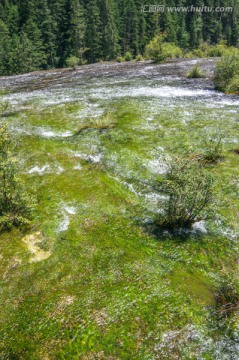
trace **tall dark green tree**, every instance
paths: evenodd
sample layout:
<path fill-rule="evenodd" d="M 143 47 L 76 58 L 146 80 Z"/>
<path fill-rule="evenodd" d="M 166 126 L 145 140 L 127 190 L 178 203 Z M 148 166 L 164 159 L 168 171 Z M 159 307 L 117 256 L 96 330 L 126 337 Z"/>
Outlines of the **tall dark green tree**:
<path fill-rule="evenodd" d="M 10 62 L 11 41 L 8 28 L 6 24 L 1 20 L 0 21 L 0 35 L 1 33 L 0 40 L 0 75 L 9 74 L 11 73 Z"/>
<path fill-rule="evenodd" d="M 84 42 L 86 26 L 85 21 L 83 8 L 80 3 L 79 0 L 69 0 L 67 1 L 68 13 L 68 23 L 66 35 L 68 38 L 68 45 L 66 50 L 67 52 L 68 57 L 69 56 L 73 55 L 80 58 L 81 50 L 84 46 Z"/>
<path fill-rule="evenodd" d="M 57 39 L 56 35 L 57 29 L 57 24 L 54 19 L 47 0 L 42 0 L 39 5 L 36 18 L 36 22 L 40 31 L 40 36 L 42 41 L 41 48 L 43 48 L 46 61 L 45 67 L 55 67 L 57 64 Z"/>
<path fill-rule="evenodd" d="M 119 51 L 119 47 L 118 43 L 119 37 L 118 32 L 115 21 L 113 20 L 115 19 L 114 8 L 112 0 L 100 0 L 99 3 L 100 14 L 101 22 L 101 28 L 102 38 L 101 40 L 102 44 L 101 44 L 103 56 L 104 59 L 114 59 Z"/>
<path fill-rule="evenodd" d="M 102 25 L 101 24 L 100 11 L 99 7 L 98 2 L 97 0 L 88 0 L 86 6 L 86 24 L 85 43 L 88 50 L 86 55 L 89 62 L 94 62 L 99 60 L 103 58 L 102 39 L 103 34 L 101 32 Z"/>
<path fill-rule="evenodd" d="M 45 68 L 46 66 L 46 53 L 44 49 L 44 44 L 41 31 L 39 27 L 38 28 L 37 23 L 34 18 L 29 18 L 22 28 L 22 32 L 26 35 L 26 37 L 29 41 L 30 56 L 31 66 L 32 70 L 35 70 L 39 68 Z"/>

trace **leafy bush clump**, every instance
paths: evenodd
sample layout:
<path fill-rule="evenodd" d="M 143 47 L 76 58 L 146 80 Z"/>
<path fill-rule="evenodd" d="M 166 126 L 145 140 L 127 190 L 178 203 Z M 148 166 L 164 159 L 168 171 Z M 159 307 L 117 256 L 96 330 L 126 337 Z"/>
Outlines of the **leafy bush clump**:
<path fill-rule="evenodd" d="M 207 218 L 212 207 L 214 196 L 214 182 L 213 178 L 198 162 L 191 160 L 178 158 L 171 162 L 167 173 L 163 179 L 159 180 L 158 185 L 158 190 L 165 195 L 167 199 L 163 203 L 163 211 L 158 216 L 156 222 L 158 226 L 172 230 L 184 228 L 191 228 L 194 223 Z"/>
<path fill-rule="evenodd" d="M 164 42 L 165 37 L 166 36 L 162 34 L 154 37 L 154 38 L 146 47 L 146 56 L 147 58 L 152 60 L 156 63 L 161 63 L 168 59 L 179 58 L 183 56 L 183 53 L 181 49 L 173 43 L 168 43 Z"/>
<path fill-rule="evenodd" d="M 202 42 L 204 43 L 201 43 L 199 47 L 197 48 L 199 49 L 194 50 L 195 55 L 198 51 L 198 55 L 202 54 L 200 55 L 203 55 L 198 57 L 205 57 L 206 54 L 207 56 L 208 50 L 210 46 L 207 42 Z"/>
<path fill-rule="evenodd" d="M 165 59 L 169 59 L 180 58 L 183 56 L 183 53 L 181 49 L 173 43 L 164 43 L 162 48 L 163 50 L 163 54 L 165 58 Z"/>
<path fill-rule="evenodd" d="M 234 94 L 239 95 L 239 75 L 237 75 L 233 77 L 229 83 L 226 88 L 226 93 L 229 94 Z"/>
<path fill-rule="evenodd" d="M 30 223 L 31 207 L 30 201 L 23 189 L 19 180 L 16 175 L 15 161 L 11 154 L 11 150 L 12 144 L 9 136 L 5 127 L 1 127 L 0 130 L 0 199 L 0 231 L 2 231 L 10 229 L 14 226 L 18 226 L 27 225 Z"/>
<path fill-rule="evenodd" d="M 199 65 L 194 65 L 196 66 L 193 66 L 190 70 L 187 75 L 188 78 L 201 78 L 205 77 L 205 74 Z"/>
<path fill-rule="evenodd" d="M 212 46 L 209 47 L 207 52 L 207 56 L 210 57 L 221 57 L 227 55 L 239 55 L 239 51 L 237 48 L 230 46 L 230 47 L 228 46 L 224 43 L 219 43 L 219 44 Z"/>
<path fill-rule="evenodd" d="M 222 91 L 226 91 L 228 86 L 236 75 L 239 75 L 239 55 L 227 55 L 221 58 L 221 60 L 217 62 L 216 67 L 214 74 L 214 80 L 215 88 L 218 90 Z"/>
<path fill-rule="evenodd" d="M 135 61 L 143 61 L 144 59 L 142 55 L 140 54 L 138 54 L 135 59 L 137 60 Z"/>
<path fill-rule="evenodd" d="M 227 55 L 239 55 L 239 49 L 238 49 L 235 47 L 231 46 L 227 46 L 226 42 L 225 41 L 221 41 L 221 42 L 215 45 L 209 45 L 209 44 L 205 42 L 201 44 L 198 48 L 193 51 L 194 55 L 201 58 L 208 57 L 221 57 Z"/>
<path fill-rule="evenodd" d="M 3 116 L 7 114 L 10 108 L 11 108 L 10 103 L 9 101 L 0 101 L 0 115 Z"/>
<path fill-rule="evenodd" d="M 117 62 L 120 63 L 124 62 L 126 60 L 121 56 L 117 56 L 116 59 Z"/>
<path fill-rule="evenodd" d="M 194 50 L 193 52 L 194 58 L 195 56 L 199 58 L 203 58 L 207 57 L 207 52 L 204 52 L 199 46 L 199 48 Z"/>
<path fill-rule="evenodd" d="M 213 136 L 208 137 L 204 140 L 205 144 L 205 149 L 202 154 L 201 158 L 204 162 L 208 163 L 213 164 L 217 162 L 222 159 L 222 153 L 223 147 L 222 140 L 222 136 L 217 134 L 211 135 Z"/>
<path fill-rule="evenodd" d="M 185 52 L 183 56 L 184 58 L 189 59 L 195 58 L 195 55 L 191 52 Z"/>
<path fill-rule="evenodd" d="M 79 64 L 80 60 L 79 58 L 75 56 L 73 56 L 69 57 L 66 61 L 66 66 L 72 68 L 72 69 L 76 69 Z"/>
<path fill-rule="evenodd" d="M 133 60 L 133 57 L 131 53 L 130 52 L 126 52 L 125 57 L 125 61 L 127 61 L 128 62 Z"/>

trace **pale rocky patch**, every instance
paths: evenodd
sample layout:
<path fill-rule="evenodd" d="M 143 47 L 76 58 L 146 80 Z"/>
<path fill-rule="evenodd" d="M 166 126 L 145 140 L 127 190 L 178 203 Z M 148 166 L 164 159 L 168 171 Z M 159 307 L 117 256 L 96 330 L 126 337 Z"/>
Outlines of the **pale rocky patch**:
<path fill-rule="evenodd" d="M 22 260 L 17 257 L 13 257 L 9 263 L 5 271 L 2 276 L 2 277 L 4 280 L 8 278 L 13 270 L 18 268 L 21 265 L 22 261 Z M 0 260 L 4 258 L 2 257 L 4 256 L 0 255 Z"/>
<path fill-rule="evenodd" d="M 35 233 L 25 236 L 22 240 L 26 245 L 29 251 L 32 255 L 29 261 L 31 263 L 38 262 L 46 259 L 50 257 L 51 253 L 50 251 L 46 251 L 40 248 L 39 244 L 44 240 L 43 236 L 41 232 L 35 232 Z"/>
<path fill-rule="evenodd" d="M 76 298 L 76 296 L 72 295 L 63 295 L 59 302 L 57 302 L 53 310 L 49 312 L 47 316 L 50 318 L 60 317 L 64 313 L 68 306 L 72 305 L 74 302 Z"/>

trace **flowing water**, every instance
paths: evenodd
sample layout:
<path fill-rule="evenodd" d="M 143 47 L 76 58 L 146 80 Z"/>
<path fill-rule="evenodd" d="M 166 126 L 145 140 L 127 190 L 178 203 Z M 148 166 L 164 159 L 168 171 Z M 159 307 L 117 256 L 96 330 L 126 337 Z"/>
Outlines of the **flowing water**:
<path fill-rule="evenodd" d="M 132 348 L 131 359 L 235 359 L 239 357 L 235 318 L 222 329 L 219 321 L 209 315 L 214 304 L 213 295 L 214 289 L 222 271 L 235 265 L 226 262 L 230 251 L 230 262 L 235 258 L 237 234 L 233 213 L 238 210 L 239 180 L 238 155 L 233 151 L 239 147 L 239 98 L 214 91 L 212 79 L 215 60 L 189 59 L 173 61 L 160 65 L 149 62 L 87 65 L 73 71 L 59 70 L 0 78 L 1 99 L 10 103 L 9 112 L 4 118 L 18 144 L 18 159 L 22 176 L 28 189 L 39 198 L 37 208 L 37 229 L 45 239 L 42 244 L 49 257 L 31 265 L 21 241 L 22 234 L 16 234 L 16 247 L 6 250 L 10 260 L 7 269 L 11 269 L 12 253 L 16 250 L 27 270 L 19 265 L 14 276 L 20 292 L 21 301 L 28 307 L 29 297 L 46 305 L 36 317 L 38 323 L 29 320 L 29 329 L 35 326 L 38 330 L 42 350 L 34 350 L 37 359 L 50 358 L 65 344 L 65 358 L 72 358 L 77 348 L 87 355 L 99 356 L 103 346 L 97 346 L 98 354 L 93 353 L 99 341 L 99 329 L 103 329 L 106 344 L 113 344 L 118 351 L 109 348 L 109 354 L 115 353 L 116 358 L 128 358 L 122 349 Z M 197 251 L 198 239 L 181 245 L 170 239 L 162 243 L 131 222 L 139 217 L 142 225 L 151 222 L 154 214 L 161 211 L 159 204 L 165 198 L 151 188 L 150 179 L 163 175 L 172 156 L 188 150 L 198 153 L 203 149 L 205 137 L 221 134 L 223 139 L 225 160 L 211 169 L 218 178 L 219 196 L 218 219 L 211 226 L 215 235 L 210 235 L 209 225 L 203 221 L 194 225 L 192 233 L 207 237 Z M 200 63 L 207 75 L 205 79 L 187 79 L 186 73 L 195 63 Z M 46 310 L 55 303 L 49 294 L 59 280 L 59 286 L 55 290 L 59 310 Z M 18 321 L 24 311 L 19 299 L 16 309 L 10 322 Z M 111 289 L 107 296 L 108 302 L 93 303 L 97 297 L 107 294 L 106 288 Z M 68 346 L 60 329 L 62 325 L 74 345 Z M 31 348 L 24 344 L 25 359 L 31 358 Z M 64 296 L 72 296 L 72 303 L 62 306 Z M 14 343 L 10 341 L 3 355 L 9 355 Z M 45 321 L 50 324 L 49 335 L 44 335 Z M 104 126 L 100 123 L 105 117 L 113 122 Z M 13 339 L 13 333 L 6 327 L 6 337 Z M 55 341 L 50 351 L 49 338 L 63 340 Z M 32 283 L 32 292 L 26 291 L 28 280 Z M 124 323 L 131 324 L 131 316 L 135 325 L 126 329 Z M 213 242 L 222 249 L 209 248 Z M 136 208 L 148 209 L 139 215 Z M 86 288 L 79 296 L 75 289 Z M 69 315 L 69 324 L 64 317 L 62 311 Z M 111 325 L 118 322 L 118 332 Z M 11 307 L 8 303 L 3 319 Z M 87 321 L 83 324 L 79 319 L 80 315 Z M 60 267 L 68 275 L 60 275 Z M 24 329 L 23 338 L 30 336 Z M 146 279 L 141 279 L 141 268 Z M 81 304 L 86 312 L 81 314 Z M 77 320 L 70 320 L 73 313 Z M 202 252 L 205 245 L 207 256 Z M 137 306 L 142 310 L 137 315 Z M 135 248 L 137 241 L 141 247 Z M 7 283 L 6 289 L 12 289 Z M 48 276 L 41 275 L 41 270 Z"/>

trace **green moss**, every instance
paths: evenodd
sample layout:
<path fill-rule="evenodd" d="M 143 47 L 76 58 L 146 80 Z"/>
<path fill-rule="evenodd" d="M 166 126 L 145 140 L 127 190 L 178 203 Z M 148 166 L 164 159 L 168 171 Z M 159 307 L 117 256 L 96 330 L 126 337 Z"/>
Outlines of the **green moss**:
<path fill-rule="evenodd" d="M 187 293 L 195 300 L 203 306 L 208 305 L 206 306 L 211 306 L 215 304 L 214 298 L 213 289 L 210 285 L 210 281 L 202 274 L 196 272 L 190 273 L 179 267 L 175 269 L 170 277 L 172 286 L 174 286 L 178 291 Z"/>
<path fill-rule="evenodd" d="M 27 129 L 31 135 L 12 131 L 18 142 L 18 157 L 25 160 L 21 164 L 22 176 L 27 182 L 27 190 L 36 192 L 38 202 L 35 212 L 35 225 L 27 234 L 18 231 L 2 234 L 0 238 L 0 269 L 1 273 L 0 312 L 1 330 L 0 357 L 23 359 L 70 359 L 87 358 L 152 359 L 159 355 L 163 359 L 160 347 L 162 336 L 169 331 L 183 331 L 188 324 L 195 324 L 212 339 L 220 336 L 220 325 L 210 313 L 215 304 L 214 291 L 225 269 L 233 274 L 237 271 L 236 256 L 236 244 L 220 230 L 235 229 L 235 213 L 239 205 L 236 179 L 239 175 L 237 154 L 230 151 L 236 146 L 233 142 L 239 129 L 235 113 L 236 107 L 214 108 L 208 107 L 205 118 L 205 104 L 191 99 L 182 104 L 178 99 L 170 107 L 163 100 L 133 97 L 129 100 L 98 101 L 98 105 L 106 112 L 112 111 L 114 118 L 114 126 L 101 131 L 90 129 L 75 137 L 44 137 L 36 134 L 34 130 L 43 128 L 58 132 L 69 131 L 73 133 L 89 118 L 84 115 L 84 104 L 76 102 L 59 105 L 34 104 L 29 102 L 29 109 L 9 118 L 12 126 Z M 209 233 L 203 236 L 193 235 L 185 241 L 165 236 L 162 242 L 144 226 L 145 214 L 152 217 L 151 204 L 146 203 L 145 194 L 153 191 L 150 187 L 151 182 L 157 175 L 149 169 L 149 162 L 161 156 L 172 156 L 187 151 L 201 152 L 203 148 L 203 134 L 219 128 L 223 128 L 223 136 L 225 161 L 207 168 L 217 176 L 218 202 L 217 215 L 222 225 L 206 224 Z M 31 255 L 22 240 L 24 236 L 38 231 L 44 235 L 44 241 L 40 245 L 43 250 L 52 252 L 48 259 L 30 264 Z M 50 166 L 42 175 L 35 173 L 29 174 L 30 168 Z M 66 215 L 70 226 L 62 232 L 59 228 Z M 100 162 L 90 162 L 88 156 L 102 154 Z M 66 206 L 74 208 L 76 213 L 67 213 Z M 199 352 L 197 346 L 192 352 L 193 356 Z M 56 174 L 58 167 L 62 167 L 62 173 Z M 183 354 L 180 358 L 187 359 L 191 356 Z M 210 357 L 210 350 L 206 350 L 206 356 Z"/>

